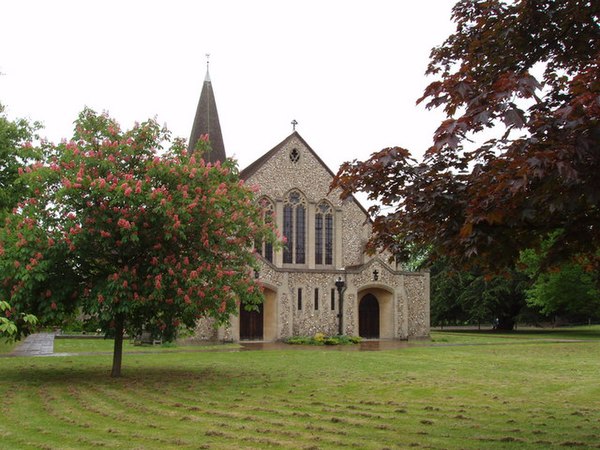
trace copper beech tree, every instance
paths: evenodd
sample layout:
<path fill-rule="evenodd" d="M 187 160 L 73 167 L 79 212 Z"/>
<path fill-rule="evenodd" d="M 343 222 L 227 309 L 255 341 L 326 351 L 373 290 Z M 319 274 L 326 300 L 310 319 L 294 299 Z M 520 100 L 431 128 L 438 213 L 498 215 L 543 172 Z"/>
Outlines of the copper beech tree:
<path fill-rule="evenodd" d="M 38 162 L 22 169 L 22 180 L 35 194 L 24 199 L 9 217 L 2 231 L 0 253 L 1 286 L 15 316 L 23 312 L 36 314 L 42 322 L 51 322 L 79 309 L 98 318 L 104 331 L 115 337 L 112 376 L 120 376 L 124 330 L 133 336 L 148 328 L 168 339 L 173 338 L 179 326 L 194 327 L 199 317 L 212 317 L 222 324 L 237 312 L 240 302 L 251 307 L 262 302 L 261 288 L 253 275 L 256 259 L 252 251 L 254 239 L 275 241 L 274 229 L 261 219 L 261 209 L 254 201 L 253 191 L 240 180 L 235 162 L 228 160 L 220 164 L 205 163 L 200 154 L 188 154 L 184 141 L 170 139 L 169 133 L 150 120 L 124 132 L 113 119 L 86 109 L 79 115 L 73 139 L 57 145 L 43 144 L 47 163 Z M 204 141 L 199 146 L 206 148 L 210 144 Z"/>
<path fill-rule="evenodd" d="M 426 152 L 422 161 L 418 161 L 404 148 L 386 148 L 372 155 L 369 160 L 347 162 L 340 169 L 332 186 L 342 188 L 345 196 L 357 191 L 365 192 L 386 208 L 372 207 L 374 235 L 369 248 L 384 247 L 403 260 L 415 249 L 429 249 L 433 257 L 443 255 L 462 268 L 479 265 L 493 271 L 512 266 L 523 248 L 538 248 L 551 232 L 556 238 L 544 254 L 546 266 L 573 259 L 590 268 L 599 261 L 600 227 L 600 2 L 587 0 L 461 0 L 453 7 L 452 17 L 457 29 L 441 46 L 433 49 L 426 73 L 434 78 L 417 103 L 424 102 L 427 108 L 442 108 L 446 117 L 433 135 L 433 144 Z"/>

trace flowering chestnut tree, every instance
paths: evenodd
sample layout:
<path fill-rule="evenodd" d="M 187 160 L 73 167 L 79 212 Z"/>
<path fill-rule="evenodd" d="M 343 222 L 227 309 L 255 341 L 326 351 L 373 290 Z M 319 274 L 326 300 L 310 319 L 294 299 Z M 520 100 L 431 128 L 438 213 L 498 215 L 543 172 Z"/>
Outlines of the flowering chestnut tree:
<path fill-rule="evenodd" d="M 240 302 L 251 307 L 262 302 L 262 291 L 252 273 L 257 263 L 253 250 L 254 240 L 276 241 L 273 227 L 261 220 L 261 209 L 254 201 L 254 192 L 240 180 L 235 162 L 230 160 L 212 165 L 201 158 L 201 152 L 188 154 L 183 140 L 172 140 L 169 132 L 151 120 L 123 132 L 113 119 L 86 109 L 78 117 L 73 138 L 58 145 L 44 144 L 47 163 L 37 163 L 23 169 L 22 177 L 35 194 L 21 202 L 8 219 L 1 238 L 0 258 L 3 286 L 15 315 L 23 311 L 36 314 L 42 321 L 61 317 L 78 309 L 98 318 L 104 331 L 115 337 L 112 376 L 120 376 L 124 330 L 133 335 L 151 329 L 165 339 L 172 339 L 180 325 L 192 328 L 200 317 L 212 317 L 219 323 L 226 323 L 230 315 L 237 313 Z M 206 150 L 209 145 L 207 140 L 200 145 Z"/>

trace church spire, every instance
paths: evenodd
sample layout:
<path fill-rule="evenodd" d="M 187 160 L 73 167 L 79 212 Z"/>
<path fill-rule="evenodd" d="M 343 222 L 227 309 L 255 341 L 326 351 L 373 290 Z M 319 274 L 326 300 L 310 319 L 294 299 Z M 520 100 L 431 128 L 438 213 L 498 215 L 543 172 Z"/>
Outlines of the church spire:
<path fill-rule="evenodd" d="M 209 56 L 207 53 L 207 70 L 196 112 L 189 142 L 188 150 L 192 152 L 201 136 L 207 134 L 212 149 L 210 154 L 204 154 L 203 157 L 207 162 L 225 161 L 226 156 L 215 99 L 209 72 Z"/>

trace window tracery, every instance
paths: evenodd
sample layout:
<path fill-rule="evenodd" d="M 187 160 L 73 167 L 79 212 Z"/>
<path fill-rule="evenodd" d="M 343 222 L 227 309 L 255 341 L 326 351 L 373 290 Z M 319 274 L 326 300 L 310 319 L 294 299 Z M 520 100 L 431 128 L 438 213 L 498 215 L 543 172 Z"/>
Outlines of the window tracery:
<path fill-rule="evenodd" d="M 283 262 L 287 264 L 306 264 L 306 201 L 303 195 L 297 190 L 291 190 L 285 198 L 283 213 L 283 232 L 286 242 L 283 252 Z"/>
<path fill-rule="evenodd" d="M 300 154 L 298 150 L 299 149 L 293 148 L 289 154 L 290 160 L 292 163 L 296 163 L 298 162 L 300 158 Z"/>
<path fill-rule="evenodd" d="M 332 205 L 325 201 L 322 201 L 317 205 L 315 219 L 315 264 L 320 265 L 333 265 L 333 240 L 334 234 L 333 211 Z"/>
<path fill-rule="evenodd" d="M 265 224 L 274 224 L 275 220 L 275 209 L 274 204 L 268 197 L 264 196 L 259 199 L 258 203 L 262 210 L 262 217 Z M 266 242 L 260 241 L 255 243 L 257 253 L 263 256 L 268 262 L 273 262 L 273 244 L 270 242 Z"/>

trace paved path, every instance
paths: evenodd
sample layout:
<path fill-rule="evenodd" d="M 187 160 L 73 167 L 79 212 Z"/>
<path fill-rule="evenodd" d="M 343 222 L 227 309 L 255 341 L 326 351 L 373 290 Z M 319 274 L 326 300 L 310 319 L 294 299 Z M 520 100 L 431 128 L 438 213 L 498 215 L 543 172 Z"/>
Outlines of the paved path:
<path fill-rule="evenodd" d="M 30 335 L 13 350 L 10 354 L 12 356 L 43 356 L 52 355 L 54 352 L 54 341 L 55 333 L 36 333 Z"/>

